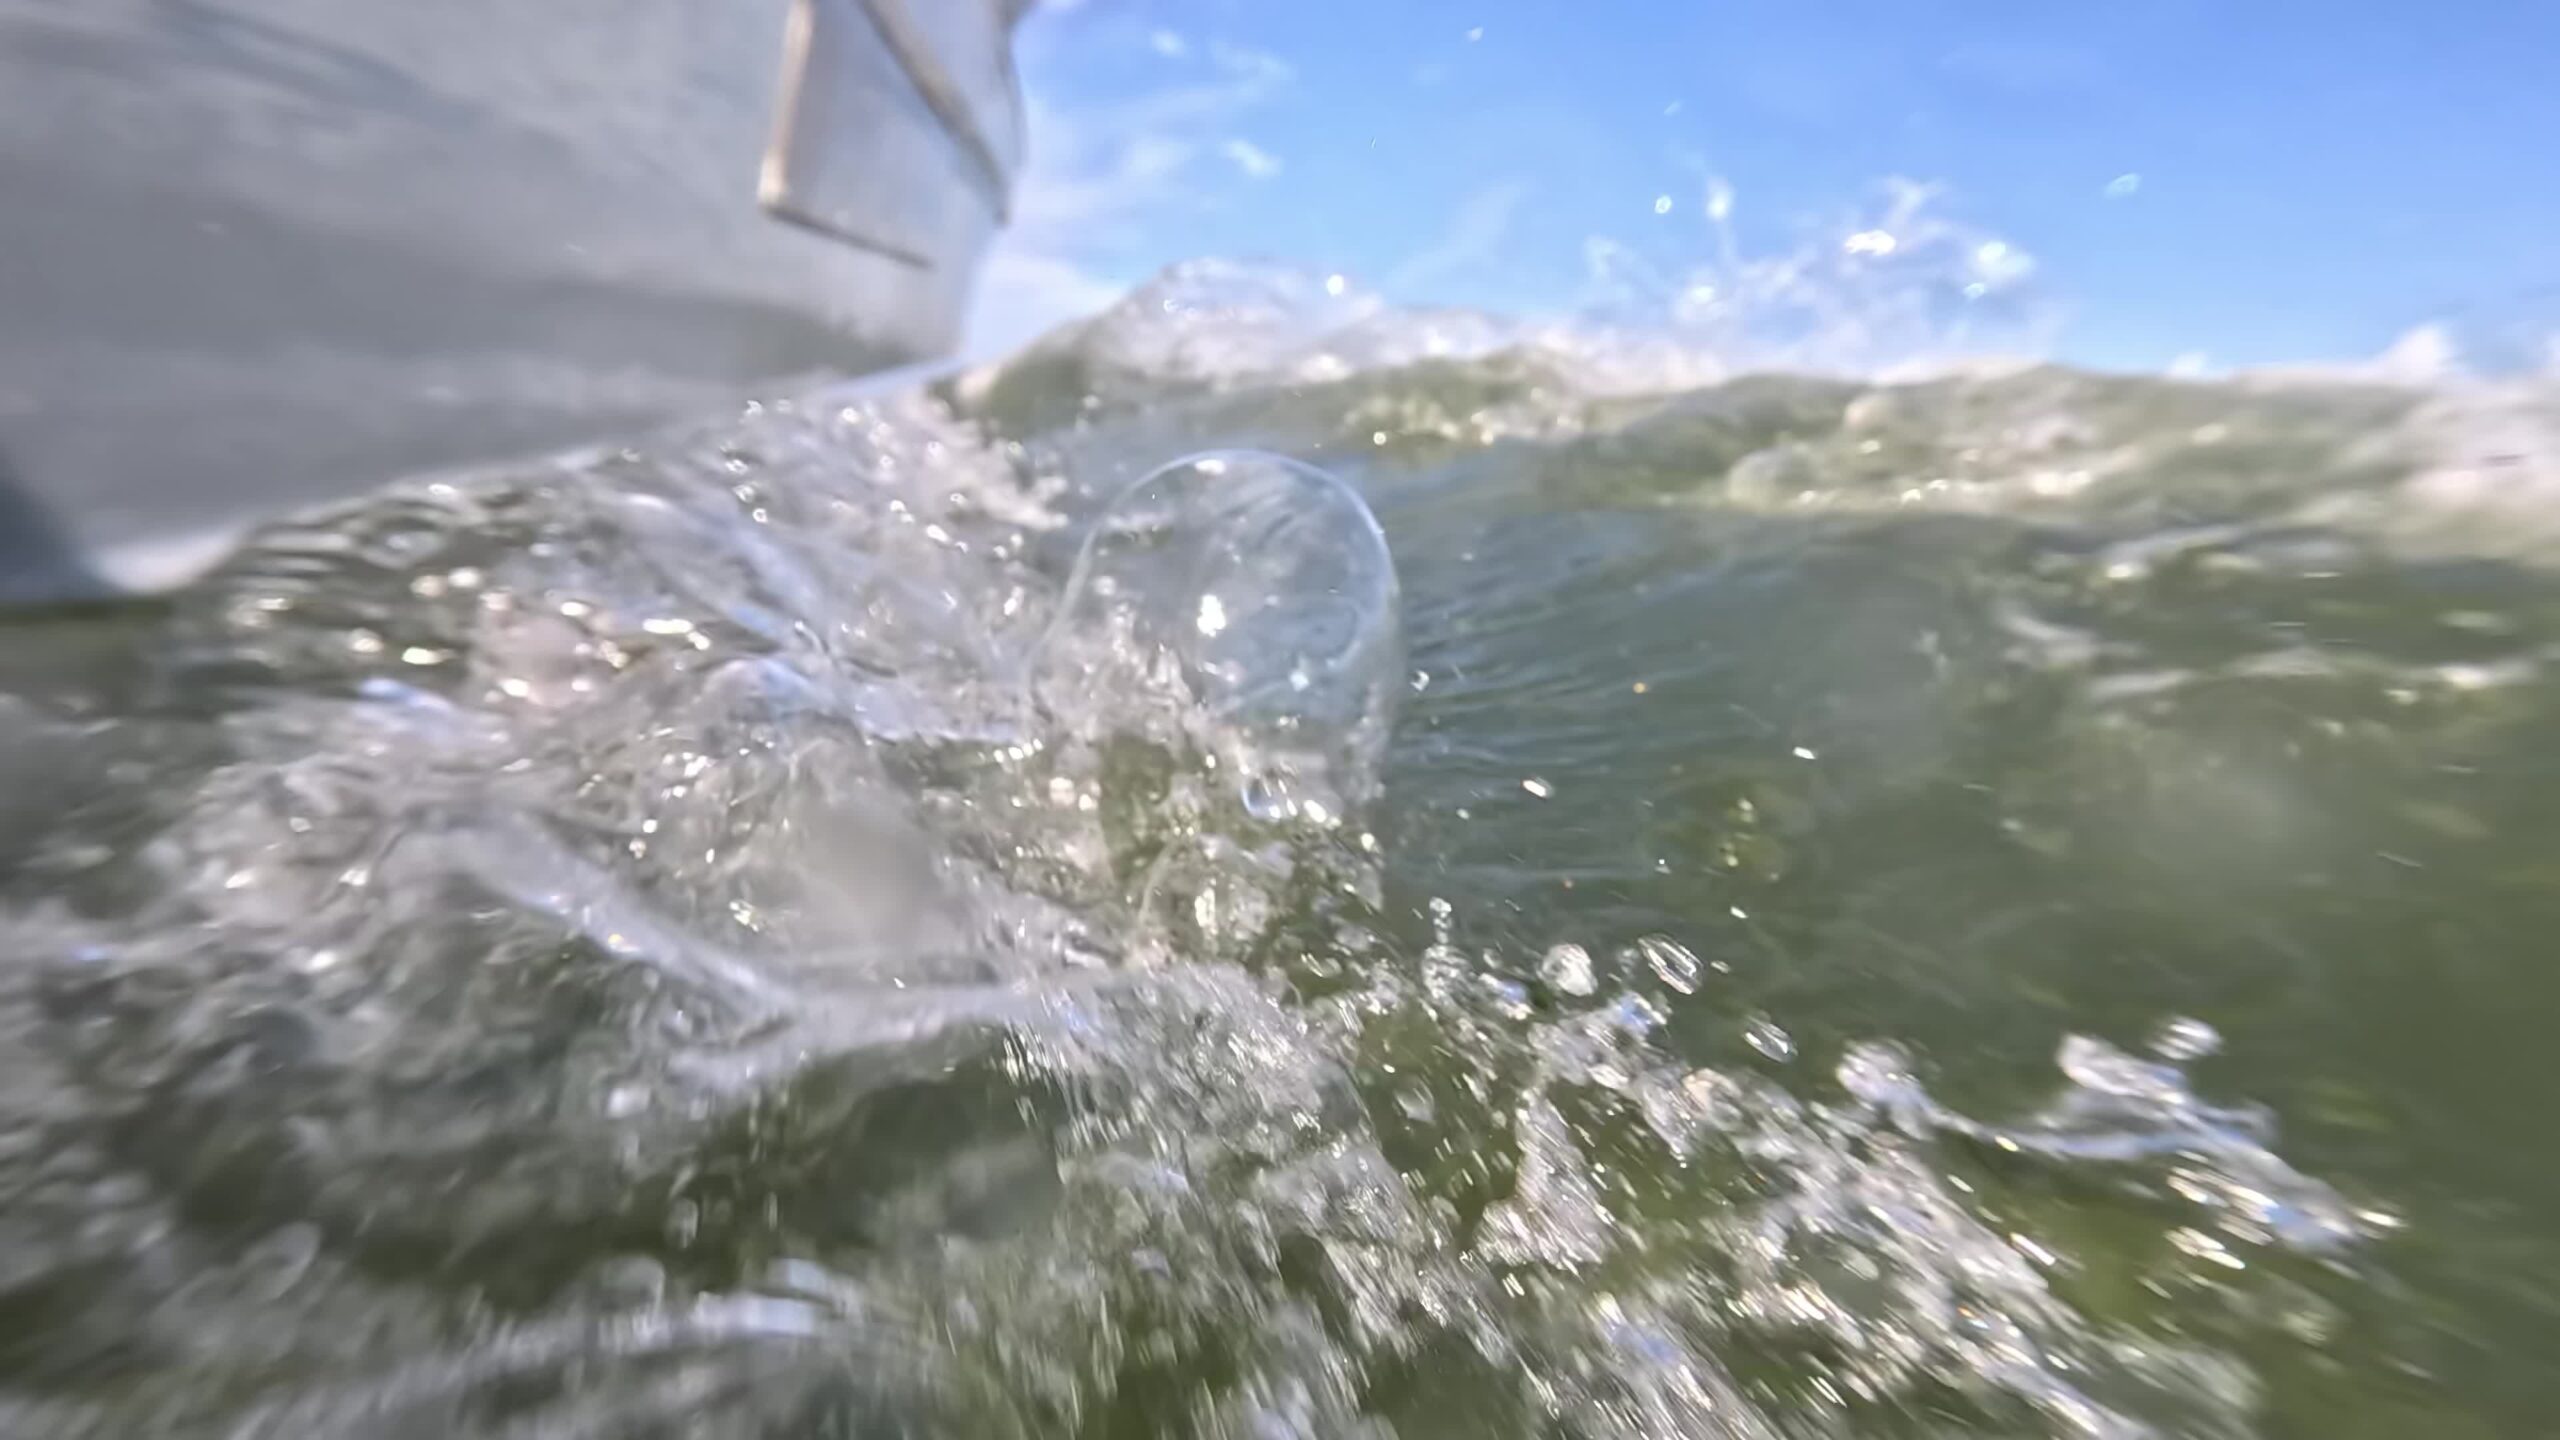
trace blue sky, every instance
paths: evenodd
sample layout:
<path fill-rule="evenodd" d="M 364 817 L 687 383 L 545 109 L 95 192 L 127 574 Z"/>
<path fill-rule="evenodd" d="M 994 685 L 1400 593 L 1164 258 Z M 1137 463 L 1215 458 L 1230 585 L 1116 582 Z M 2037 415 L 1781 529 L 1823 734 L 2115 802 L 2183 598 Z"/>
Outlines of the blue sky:
<path fill-rule="evenodd" d="M 1590 301 L 1595 243 L 1674 283 L 1729 244 L 1766 257 L 1843 243 L 1885 213 L 1882 185 L 1894 176 L 1936 187 L 1928 212 L 2003 250 L 2002 297 L 2027 297 L 2053 324 L 2038 342 L 2067 358 L 2105 366 L 2244 365 L 2368 356 L 2431 320 L 2512 327 L 2560 318 L 2560 7 L 2545 0 L 2456 0 L 2393 5 L 2252 0 L 2005 3 L 2001 0 L 1055 0 L 1027 21 L 1020 42 L 1034 156 L 1017 225 L 990 268 L 979 341 L 1007 341 L 1183 257 L 1273 258 L 1346 274 L 1397 299 L 1544 314 Z M 1718 184 L 1730 202 L 1722 240 L 1707 212 Z"/>

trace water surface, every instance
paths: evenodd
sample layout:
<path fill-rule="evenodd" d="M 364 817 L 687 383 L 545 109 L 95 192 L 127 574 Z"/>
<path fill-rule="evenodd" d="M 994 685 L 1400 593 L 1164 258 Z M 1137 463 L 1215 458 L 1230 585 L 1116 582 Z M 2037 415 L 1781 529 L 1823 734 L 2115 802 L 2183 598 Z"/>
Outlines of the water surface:
<path fill-rule="evenodd" d="M 2548 387 L 2424 391 L 2317 377 L 2191 382 L 2013 366 L 1895 382 L 1712 374 L 1427 315 L 1292 329 L 1286 307 L 1224 273 L 1184 272 L 1006 365 L 909 395 L 782 404 L 624 450 L 404 491 L 266 531 L 193 593 L 115 636 L 116 663 L 0 667 L 9 822 L 0 861 L 0 1414 L 10 1435 L 2403 1436 L 2528 1434 L 2554 1393 L 2560 1180 L 2535 1123 L 2554 1073 L 2560 778 L 2547 758 L 2560 604 Z"/>

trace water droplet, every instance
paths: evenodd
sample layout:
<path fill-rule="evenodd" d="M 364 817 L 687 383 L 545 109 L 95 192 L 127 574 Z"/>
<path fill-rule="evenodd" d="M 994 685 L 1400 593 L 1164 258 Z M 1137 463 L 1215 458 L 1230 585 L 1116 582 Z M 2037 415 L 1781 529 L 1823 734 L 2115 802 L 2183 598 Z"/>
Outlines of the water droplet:
<path fill-rule="evenodd" d="M 1649 1035 L 1663 1023 L 1666 1017 L 1662 1011 L 1643 996 L 1635 993 L 1626 993 L 1619 996 L 1610 1009 L 1609 1018 L 1621 1029 L 1639 1038 Z"/>
<path fill-rule="evenodd" d="M 1666 937 L 1647 936 L 1635 943 L 1637 952 L 1658 979 L 1665 985 L 1683 995 L 1695 994 L 1702 965 L 1694 952 Z"/>
<path fill-rule="evenodd" d="M 1540 981 L 1559 993 L 1575 996 L 1589 996 L 1597 987 L 1592 957 L 1582 945 L 1566 942 L 1550 947 L 1541 963 L 1538 972 Z"/>
<path fill-rule="evenodd" d="M 2218 1031 L 2208 1023 L 2191 1017 L 2179 1017 L 2168 1020 L 2152 1038 L 2148 1046 L 2153 1053 L 2168 1061 L 2184 1063 L 2213 1054 L 2220 1049 L 2222 1041 Z"/>
<path fill-rule="evenodd" d="M 1836 1072 L 1837 1079 L 1848 1093 L 1870 1103 L 1882 1105 L 1911 1100 L 1918 1095 L 1918 1082 L 1911 1072 L 1907 1056 L 1897 1048 L 1886 1044 L 1868 1043 L 1853 1046 L 1841 1059 Z"/>
<path fill-rule="evenodd" d="M 1521 785 L 1522 789 L 1532 796 L 1541 799 L 1550 798 L 1553 793 L 1552 786 L 1545 780 L 1535 777 L 1523 779 Z"/>
<path fill-rule="evenodd" d="M 1796 1052 L 1795 1042 L 1786 1030 L 1764 1017 L 1747 1022 L 1742 1036 L 1753 1049 L 1766 1058 L 1779 1063 L 1791 1061 Z"/>
<path fill-rule="evenodd" d="M 1258 820 L 1273 822 L 1289 818 L 1294 809 L 1284 789 L 1267 777 L 1256 775 L 1245 780 L 1239 790 L 1240 799 L 1249 815 Z"/>
<path fill-rule="evenodd" d="M 2098 1039 L 2080 1034 L 2066 1037 L 2057 1051 L 2057 1067 L 2076 1084 L 2099 1093 L 2175 1105 L 2187 1097 L 2182 1075 L 2173 1067 L 2139 1060 Z"/>

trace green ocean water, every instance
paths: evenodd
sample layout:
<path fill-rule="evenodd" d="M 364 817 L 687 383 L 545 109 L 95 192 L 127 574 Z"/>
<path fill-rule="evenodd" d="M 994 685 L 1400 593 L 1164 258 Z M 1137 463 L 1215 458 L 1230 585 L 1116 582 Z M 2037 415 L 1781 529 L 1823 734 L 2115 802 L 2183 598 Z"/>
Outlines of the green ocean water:
<path fill-rule="evenodd" d="M 1158 347 L 1149 296 L 1002 366 L 908 395 L 778 405 L 599 460 L 404 492 L 267 531 L 201 587 L 115 636 L 112 687 L 18 634 L 0 699 L 15 804 L 0 855 L 0 1426 L 12 1435 L 2496 1436 L 2536 1434 L 2560 1385 L 2560 1176 L 2540 1121 L 2560 1082 L 2549 936 L 2559 932 L 2560 467 L 2547 385 L 2413 389 L 2345 375 L 2188 381 L 2010 366 L 1883 382 L 1769 374 L 1594 384 L 1595 356 L 1544 346 L 1337 345 L 1235 359 L 1214 327 Z"/>

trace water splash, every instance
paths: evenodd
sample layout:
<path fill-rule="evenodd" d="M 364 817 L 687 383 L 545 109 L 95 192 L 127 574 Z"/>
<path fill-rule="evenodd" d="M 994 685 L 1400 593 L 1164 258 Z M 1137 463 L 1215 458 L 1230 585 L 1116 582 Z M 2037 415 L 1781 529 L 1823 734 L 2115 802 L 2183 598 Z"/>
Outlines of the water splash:
<path fill-rule="evenodd" d="M 1927 1052 L 1869 1014 L 1845 1040 L 1789 982 L 1898 990 L 1918 1030 L 1934 990 L 1993 1009 L 2030 989 L 1964 966 L 2087 940 L 1983 877 L 2105 876 L 2067 899 L 2261 900 L 2332 857 L 2298 782 L 2206 702 L 2265 686 L 2413 687 L 2405 766 L 2457 756 L 2534 681 L 2461 690 L 2398 628 L 2348 608 L 2318 652 L 2257 619 L 2272 574 L 2376 564 L 2363 534 L 2305 528 L 2303 478 L 2389 490 L 2406 396 L 2197 388 L 2046 372 L 1885 387 L 1804 379 L 1634 400 L 1515 356 L 1458 368 L 1375 311 L 1299 331 L 1279 294 L 1269 370 L 1250 313 L 1185 313 L 1199 346 L 1127 350 L 1092 331 L 946 396 L 776 407 L 626 452 L 384 497 L 262 535 L 154 636 L 137 703 L 86 717 L 15 717 L 78 798 L 13 837 L 0 928 L 19 963 L 0 976 L 0 1257 L 28 1325 L 0 1362 L 12 1433 L 963 1434 L 1885 1434 L 1926 1423 L 2043 1434 L 2250 1434 L 2266 1401 L 2234 1313 L 2285 1306 L 2307 1270 L 2348 1277 L 2393 1223 L 2285 1160 L 2266 1112 L 2204 1098 L 2205 1027 L 2172 1026 L 2150 1059 L 2071 1037 L 2035 1104 L 1947 1104 L 1929 1062 L 2029 1028 L 2041 1057 L 2074 1022 L 1965 1014 Z M 2535 653 L 2541 613 L 2512 605 L 2458 633 L 2483 664 Z M 2154 1312 L 2089 1298 L 2128 1253 L 2164 1288 Z M 2419 817 L 2457 848 L 2464 814 Z"/>
<path fill-rule="evenodd" d="M 1404 306 L 1333 275 L 1222 260 L 1176 263 L 1092 319 L 1067 327 L 1008 360 L 979 368 L 953 388 L 975 408 L 1046 425 L 1111 411 L 1135 395 L 1284 383 L 1321 384 L 1417 364 L 1476 362 L 1504 356 L 1579 396 L 1673 393 L 1766 371 L 1907 377 L 1965 369 L 2015 370 L 2048 350 L 2057 310 L 2035 287 L 2035 260 L 2019 244 L 1947 216 L 1940 188 L 1895 179 L 1871 208 L 1813 227 L 1782 251 L 1753 255 L 1737 242 L 1730 202 L 1710 206 L 1707 254 L 1667 260 L 1604 236 L 1585 242 L 1585 294 L 1563 314 L 1522 320 L 1462 309 Z"/>
<path fill-rule="evenodd" d="M 1359 496 L 1323 471 L 1270 454 L 1231 452 L 1193 456 L 1162 468 L 1120 493 L 1092 522 L 1068 578 L 1045 665 L 1048 686 L 1072 702 L 1101 690 L 1133 684 L 1179 696 L 1223 737 L 1248 739 L 1254 755 L 1231 749 L 1227 758 L 1250 809 L 1267 818 L 1340 819 L 1370 799 L 1401 672 L 1396 579 L 1383 537 Z"/>

